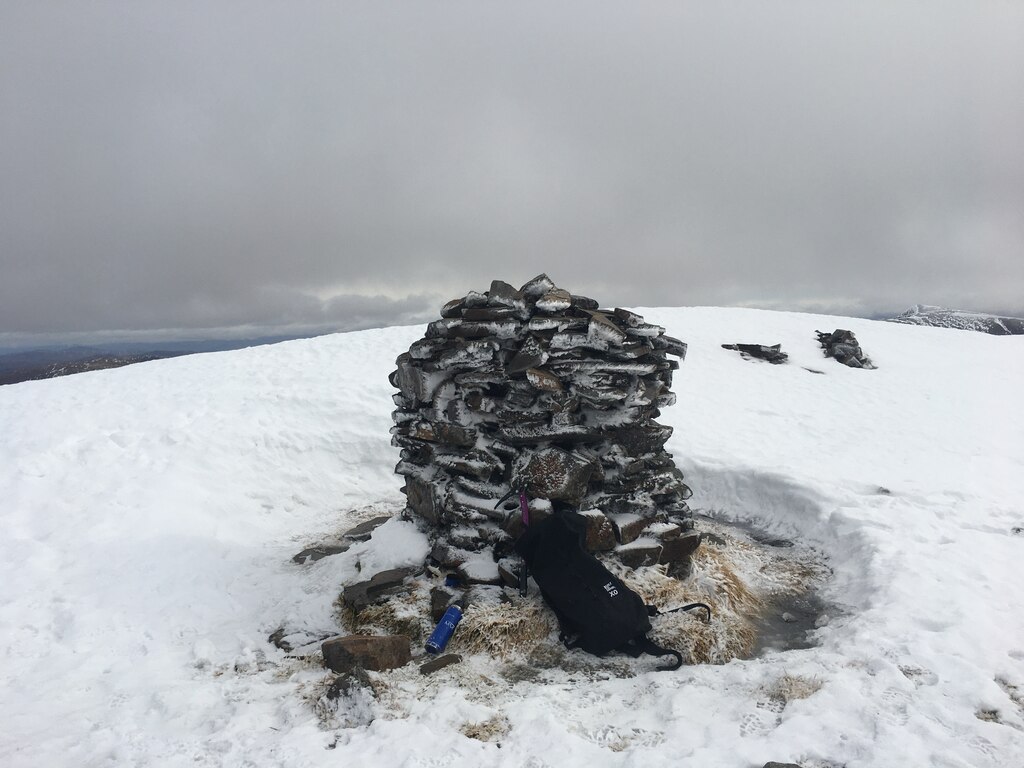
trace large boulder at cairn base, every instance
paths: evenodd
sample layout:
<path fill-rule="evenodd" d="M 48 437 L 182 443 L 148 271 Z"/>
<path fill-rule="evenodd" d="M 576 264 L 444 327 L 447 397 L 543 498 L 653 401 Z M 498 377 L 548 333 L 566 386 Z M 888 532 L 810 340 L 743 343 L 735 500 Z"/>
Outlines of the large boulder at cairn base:
<path fill-rule="evenodd" d="M 551 503 L 563 502 L 597 515 L 631 515 L 630 536 L 638 537 L 648 524 L 676 523 L 674 530 L 689 527 L 688 488 L 664 447 L 672 429 L 654 421 L 661 409 L 675 403 L 671 380 L 687 346 L 631 310 L 600 308 L 598 302 L 559 288 L 544 274 L 518 288 L 496 280 L 485 293 L 473 292 L 447 303 L 422 337 L 400 356 L 390 382 L 396 387 L 392 443 L 402 450 L 396 472 L 406 478 L 407 513 L 421 520 L 449 558 L 493 546 L 507 551 L 518 510 L 516 499 L 494 508 L 514 483 L 523 483 L 539 515 L 549 511 Z M 614 537 L 619 527 L 611 521 L 590 520 L 592 548 L 604 551 L 623 548 Z"/>

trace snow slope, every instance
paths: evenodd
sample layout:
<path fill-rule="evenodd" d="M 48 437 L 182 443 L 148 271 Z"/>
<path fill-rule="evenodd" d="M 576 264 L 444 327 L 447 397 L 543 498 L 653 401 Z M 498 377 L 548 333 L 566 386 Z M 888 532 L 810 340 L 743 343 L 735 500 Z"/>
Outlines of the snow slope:
<path fill-rule="evenodd" d="M 305 627 L 312 634 L 338 631 L 331 602 L 356 571 L 421 561 L 426 543 L 411 525 L 392 520 L 367 543 L 305 567 L 290 562 L 292 554 L 364 518 L 402 507 L 389 436 L 392 362 L 423 332 L 421 327 L 390 328 L 175 359 L 0 388 L 0 758 L 3 766 L 459 766 L 759 766 L 771 759 L 811 766 L 1024 766 L 1024 581 L 1021 577 L 1024 509 L 1024 339 L 843 318 L 735 309 L 638 309 L 690 345 L 674 387 L 680 401 L 660 418 L 677 429 L 668 446 L 695 492 L 692 505 L 812 543 L 835 570 L 826 596 L 835 606 L 812 648 L 662 674 L 638 661 L 632 676 L 555 675 L 506 683 L 484 654 L 430 677 L 426 695 L 400 698 L 418 676 L 414 669 L 387 673 L 397 696 L 377 703 L 370 725 L 323 728 L 312 703 L 326 676 L 314 663 L 296 662 L 266 640 L 281 625 Z M 879 370 L 851 370 L 821 356 L 813 332 L 851 328 Z M 791 361 L 782 367 L 746 361 L 720 343 L 781 343 Z M 777 695 L 792 680 L 811 683 L 803 697 Z M 491 724 L 500 738 L 468 738 Z"/>

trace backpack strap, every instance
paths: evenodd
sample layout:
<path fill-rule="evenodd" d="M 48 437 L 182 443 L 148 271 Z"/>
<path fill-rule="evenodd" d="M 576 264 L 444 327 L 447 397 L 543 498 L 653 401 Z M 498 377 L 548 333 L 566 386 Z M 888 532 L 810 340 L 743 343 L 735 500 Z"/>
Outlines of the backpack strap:
<path fill-rule="evenodd" d="M 680 652 L 657 645 L 645 634 L 635 638 L 627 644 L 617 649 L 635 658 L 645 653 L 655 656 L 665 656 L 669 655 L 674 657 L 674 662 L 667 666 L 658 667 L 658 671 L 673 671 L 681 667 L 683 660 Z"/>
<path fill-rule="evenodd" d="M 647 606 L 648 614 L 652 616 L 664 615 L 670 613 L 681 611 L 688 611 L 701 608 L 705 610 L 707 614 L 705 622 L 710 624 L 712 613 L 711 609 L 707 604 L 700 602 L 695 602 L 677 608 L 661 611 L 654 606 Z"/>

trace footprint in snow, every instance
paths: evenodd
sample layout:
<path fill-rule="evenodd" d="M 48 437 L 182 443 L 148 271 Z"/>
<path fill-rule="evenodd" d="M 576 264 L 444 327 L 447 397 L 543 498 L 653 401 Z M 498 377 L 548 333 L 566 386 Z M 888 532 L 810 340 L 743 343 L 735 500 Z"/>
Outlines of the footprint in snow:
<path fill-rule="evenodd" d="M 781 714 L 785 706 L 785 701 L 774 697 L 756 702 L 757 711 L 749 713 L 743 717 L 740 723 L 740 734 L 744 737 L 765 735 L 775 729 L 781 722 Z"/>
<path fill-rule="evenodd" d="M 879 712 L 879 716 L 882 721 L 898 726 L 903 726 L 908 722 L 910 697 L 904 692 L 894 688 L 888 688 L 881 694 L 880 699 L 884 708 Z"/>
<path fill-rule="evenodd" d="M 914 665 L 900 665 L 898 668 L 904 676 L 912 682 L 916 687 L 936 685 L 938 681 L 938 676 L 930 670 Z"/>
<path fill-rule="evenodd" d="M 970 747 L 989 758 L 994 758 L 998 752 L 995 747 L 989 740 L 979 736 L 972 736 L 965 741 Z"/>

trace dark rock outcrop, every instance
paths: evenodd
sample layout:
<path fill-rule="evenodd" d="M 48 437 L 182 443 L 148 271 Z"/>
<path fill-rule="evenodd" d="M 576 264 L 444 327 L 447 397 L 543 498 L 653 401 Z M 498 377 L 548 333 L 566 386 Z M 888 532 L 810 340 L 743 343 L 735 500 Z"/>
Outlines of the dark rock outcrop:
<path fill-rule="evenodd" d="M 831 333 L 816 332 L 818 340 L 822 347 L 825 356 L 833 358 L 839 362 L 853 368 L 872 369 L 876 367 L 863 352 L 853 333 L 849 330 L 837 329 Z"/>
<path fill-rule="evenodd" d="M 764 360 L 773 364 L 778 364 L 785 363 L 788 359 L 788 354 L 781 351 L 781 344 L 777 344 L 769 346 L 753 344 L 746 344 L 737 343 L 733 344 L 721 344 L 722 348 L 737 351 L 746 359 L 757 359 Z"/>

